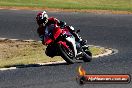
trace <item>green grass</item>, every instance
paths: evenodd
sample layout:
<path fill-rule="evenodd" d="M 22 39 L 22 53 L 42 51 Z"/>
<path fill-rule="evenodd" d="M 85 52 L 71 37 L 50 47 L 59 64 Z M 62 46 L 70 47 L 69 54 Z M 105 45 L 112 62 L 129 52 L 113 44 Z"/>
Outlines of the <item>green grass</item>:
<path fill-rule="evenodd" d="M 36 7 L 50 8 L 54 8 L 69 9 L 95 9 L 99 10 L 97 9 L 102 10 L 124 10 L 131 11 L 132 9 L 132 0 L 64 0 L 66 1 L 62 0 L 0 0 L 0 6 L 21 6 Z"/>
<path fill-rule="evenodd" d="M 41 43 L 37 42 L 30 42 L 14 41 L 7 40 L 5 41 L 1 41 L 0 39 L 0 67 L 6 67 L 16 65 L 22 65 L 33 64 L 40 63 L 49 62 L 56 61 L 60 61 L 64 60 L 62 58 L 58 56 L 53 58 L 51 58 L 45 55 L 44 51 L 46 47 L 44 47 Z M 103 53 L 106 50 L 103 48 L 97 48 L 93 46 L 91 47 L 90 48 L 90 49 L 93 55 L 95 55 Z"/>

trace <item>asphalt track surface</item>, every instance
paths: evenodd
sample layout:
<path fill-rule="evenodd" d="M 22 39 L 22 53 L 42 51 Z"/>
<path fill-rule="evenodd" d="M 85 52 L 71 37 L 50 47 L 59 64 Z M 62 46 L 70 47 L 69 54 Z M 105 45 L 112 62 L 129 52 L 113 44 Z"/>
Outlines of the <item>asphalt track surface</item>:
<path fill-rule="evenodd" d="M 98 45 L 110 48 L 118 49 L 119 53 L 109 56 L 107 56 L 95 59 L 92 62 L 88 63 L 76 63 L 72 65 L 61 64 L 37 67 L 20 68 L 20 69 L 4 71 L 0 71 L 0 88 L 132 88 L 132 83 L 126 84 L 88 84 L 80 86 L 76 81 L 76 77 L 78 73 L 78 68 L 81 64 L 88 74 L 128 74 L 132 75 L 132 15 L 121 15 L 103 14 L 81 13 L 72 13 L 52 12 L 48 12 L 49 16 L 53 16 L 59 19 L 64 20 L 69 24 L 74 26 L 77 29 L 81 29 L 81 33 L 80 33 L 84 39 L 87 39 L 89 44 Z M 37 26 L 35 21 L 34 19 L 36 15 L 37 11 L 26 11 L 0 10 L 0 37 L 12 38 L 25 39 L 31 39 L 38 40 L 38 35 L 37 37 L 36 30 Z"/>

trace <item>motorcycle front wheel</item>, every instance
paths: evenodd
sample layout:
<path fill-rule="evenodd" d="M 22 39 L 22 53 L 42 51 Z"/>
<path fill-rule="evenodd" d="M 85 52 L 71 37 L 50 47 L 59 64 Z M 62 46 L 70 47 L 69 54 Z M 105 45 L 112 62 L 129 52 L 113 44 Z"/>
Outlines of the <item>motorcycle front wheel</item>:
<path fill-rule="evenodd" d="M 71 47 L 67 48 L 62 45 L 58 45 L 58 49 L 59 47 L 61 57 L 69 64 L 73 64 L 75 61 L 74 52 L 72 48 Z"/>

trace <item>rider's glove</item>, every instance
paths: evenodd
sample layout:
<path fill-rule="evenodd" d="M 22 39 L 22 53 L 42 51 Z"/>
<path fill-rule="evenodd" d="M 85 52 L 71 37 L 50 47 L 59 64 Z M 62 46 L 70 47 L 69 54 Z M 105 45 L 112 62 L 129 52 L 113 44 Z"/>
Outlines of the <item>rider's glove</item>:
<path fill-rule="evenodd" d="M 59 23 L 61 28 L 64 28 L 66 26 L 66 22 L 62 21 L 59 22 L 61 23 Z"/>

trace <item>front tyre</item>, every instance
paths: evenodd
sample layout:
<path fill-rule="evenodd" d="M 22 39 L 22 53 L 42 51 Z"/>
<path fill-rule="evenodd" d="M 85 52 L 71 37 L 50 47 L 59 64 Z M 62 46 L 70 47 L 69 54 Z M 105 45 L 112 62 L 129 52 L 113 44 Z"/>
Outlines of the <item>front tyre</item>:
<path fill-rule="evenodd" d="M 58 49 L 59 47 L 61 57 L 69 64 L 73 64 L 75 62 L 74 59 L 75 61 L 74 52 L 72 48 L 71 50 L 70 46 L 68 49 L 63 46 L 64 45 L 58 45 Z"/>

